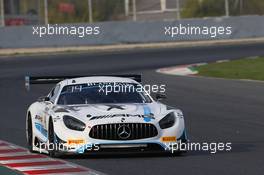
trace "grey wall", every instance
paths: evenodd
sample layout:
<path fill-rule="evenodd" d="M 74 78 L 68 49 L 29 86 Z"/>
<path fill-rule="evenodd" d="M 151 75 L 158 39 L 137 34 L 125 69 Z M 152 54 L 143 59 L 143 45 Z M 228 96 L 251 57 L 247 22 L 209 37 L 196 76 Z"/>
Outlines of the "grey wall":
<path fill-rule="evenodd" d="M 98 35 L 88 36 L 81 38 L 74 36 L 56 35 L 40 37 L 32 34 L 33 32 L 32 26 L 10 27 L 6 27 L 0 28 L 0 48 L 20 48 L 43 47 L 73 46 L 94 45 L 102 45 L 128 43 L 145 43 L 158 42 L 198 40 L 227 39 L 252 38 L 259 37 L 264 37 L 264 16 L 245 16 L 241 17 L 219 18 L 197 19 L 189 19 L 177 21 L 155 22 L 114 22 L 96 23 L 91 26 L 100 26 L 100 34 Z M 181 23 L 183 25 L 189 24 L 192 26 L 225 26 L 232 26 L 232 35 L 222 35 L 212 39 L 210 36 L 198 35 L 191 35 L 179 36 L 172 38 L 169 36 L 164 34 L 165 31 L 164 26 L 177 26 Z M 89 24 L 74 24 L 74 26 L 89 26 Z M 73 25 L 64 25 L 68 27 Z"/>

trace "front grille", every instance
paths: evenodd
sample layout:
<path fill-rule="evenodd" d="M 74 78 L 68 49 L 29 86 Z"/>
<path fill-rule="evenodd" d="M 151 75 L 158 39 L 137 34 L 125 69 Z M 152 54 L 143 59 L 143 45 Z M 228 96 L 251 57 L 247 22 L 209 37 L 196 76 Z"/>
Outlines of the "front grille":
<path fill-rule="evenodd" d="M 156 128 L 153 124 L 145 123 L 118 123 L 116 124 L 109 124 L 97 125 L 93 126 L 89 133 L 90 137 L 95 139 L 112 140 L 131 140 L 148 138 L 157 136 L 158 132 Z M 122 131 L 126 130 L 125 131 L 125 132 Z"/>

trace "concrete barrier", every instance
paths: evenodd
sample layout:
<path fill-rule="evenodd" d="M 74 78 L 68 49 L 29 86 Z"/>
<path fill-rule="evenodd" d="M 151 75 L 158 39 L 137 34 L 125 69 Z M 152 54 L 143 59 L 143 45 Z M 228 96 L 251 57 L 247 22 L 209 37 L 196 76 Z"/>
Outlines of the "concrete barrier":
<path fill-rule="evenodd" d="M 198 19 L 187 19 L 176 21 L 164 21 L 142 22 L 109 22 L 89 24 L 66 24 L 62 26 L 93 26 L 91 27 L 100 26 L 100 34 L 87 36 L 83 38 L 77 36 L 57 35 L 51 35 L 40 37 L 36 35 L 33 35 L 33 31 L 32 26 L 8 27 L 0 28 L 0 48 L 24 48 L 47 47 L 81 46 L 98 45 L 106 45 L 136 43 L 152 43 L 161 42 L 184 41 L 211 40 L 232 39 L 253 38 L 264 37 L 264 16 L 243 16 L 239 17 Z M 223 35 L 212 38 L 208 35 L 183 35 L 173 38 L 165 34 L 165 27 L 170 26 L 180 26 L 178 24 L 204 27 L 219 26 L 227 27 L 228 26 L 232 27 L 232 35 Z"/>

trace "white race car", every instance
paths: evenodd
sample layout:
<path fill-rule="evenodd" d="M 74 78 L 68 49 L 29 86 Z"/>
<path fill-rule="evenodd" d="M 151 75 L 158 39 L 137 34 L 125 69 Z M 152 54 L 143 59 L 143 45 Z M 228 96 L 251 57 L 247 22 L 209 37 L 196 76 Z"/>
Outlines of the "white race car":
<path fill-rule="evenodd" d="M 41 97 L 28 108 L 26 120 L 26 132 L 28 145 L 30 151 L 35 152 L 46 153 L 53 157 L 63 154 L 71 153 L 78 154 L 111 151 L 163 151 L 168 152 L 180 142 L 186 143 L 187 141 L 183 114 L 181 110 L 160 103 L 160 100 L 166 96 L 157 92 L 155 100 L 146 92 L 141 84 L 141 75 L 124 75 L 106 76 L 66 77 L 26 77 L 26 87 L 29 88 L 30 84 L 44 84 L 57 83 L 47 96 Z M 118 92 L 114 87 L 118 87 Z"/>

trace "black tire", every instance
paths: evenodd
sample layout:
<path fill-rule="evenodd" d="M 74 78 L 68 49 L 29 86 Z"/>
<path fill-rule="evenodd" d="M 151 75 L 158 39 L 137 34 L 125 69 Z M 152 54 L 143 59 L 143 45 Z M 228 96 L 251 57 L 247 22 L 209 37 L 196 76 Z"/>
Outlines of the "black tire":
<path fill-rule="evenodd" d="M 177 156 L 176 157 L 180 156 L 184 156 L 187 152 L 188 151 L 175 151 L 172 155 L 173 157 Z"/>
<path fill-rule="evenodd" d="M 28 143 L 28 149 L 30 152 L 34 152 L 33 149 L 33 134 L 32 123 L 32 119 L 30 114 L 29 113 L 27 120 L 27 135 L 28 141 L 27 139 Z"/>
<path fill-rule="evenodd" d="M 48 134 L 49 146 L 48 144 L 49 149 L 48 147 L 49 156 L 55 158 L 59 156 L 58 152 L 56 148 L 57 148 L 57 146 L 55 142 L 54 126 L 53 125 L 52 119 L 50 117 L 49 121 Z"/>
<path fill-rule="evenodd" d="M 173 156 L 184 156 L 187 152 L 187 150 L 184 150 L 182 147 L 182 150 L 175 151 L 173 154 Z M 182 139 L 182 143 L 188 144 L 186 143 L 188 143 L 186 139 L 184 139 L 183 141 Z"/>

